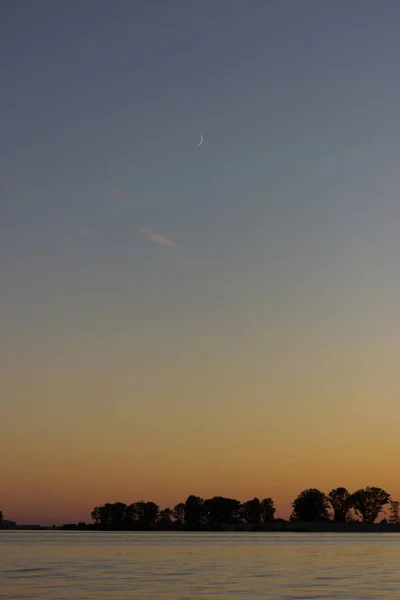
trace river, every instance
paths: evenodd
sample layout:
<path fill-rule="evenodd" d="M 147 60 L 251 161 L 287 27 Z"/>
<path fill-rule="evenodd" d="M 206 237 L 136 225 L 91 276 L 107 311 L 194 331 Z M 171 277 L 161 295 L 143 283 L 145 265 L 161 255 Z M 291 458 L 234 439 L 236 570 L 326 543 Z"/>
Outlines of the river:
<path fill-rule="evenodd" d="M 1 531 L 0 536 L 0 599 L 71 600 L 195 600 L 291 600 L 314 599 L 334 600 L 355 599 L 400 599 L 400 534 L 236 533 L 173 533 L 25 531 Z"/>

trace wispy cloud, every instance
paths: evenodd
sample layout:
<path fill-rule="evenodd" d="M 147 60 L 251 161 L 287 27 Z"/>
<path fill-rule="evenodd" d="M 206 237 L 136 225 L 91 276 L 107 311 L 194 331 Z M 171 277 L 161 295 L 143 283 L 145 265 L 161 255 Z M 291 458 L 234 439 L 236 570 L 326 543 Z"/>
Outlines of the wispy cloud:
<path fill-rule="evenodd" d="M 171 247 L 175 247 L 175 243 L 165 236 L 163 235 L 158 234 L 147 228 L 142 228 L 141 230 L 140 228 L 140 233 L 146 237 L 151 241 L 156 244 L 163 245 Z"/>

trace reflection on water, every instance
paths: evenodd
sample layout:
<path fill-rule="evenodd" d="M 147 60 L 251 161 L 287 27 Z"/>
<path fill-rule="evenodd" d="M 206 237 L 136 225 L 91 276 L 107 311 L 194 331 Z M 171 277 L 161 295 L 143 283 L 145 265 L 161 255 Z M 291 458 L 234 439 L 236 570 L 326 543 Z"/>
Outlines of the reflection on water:
<path fill-rule="evenodd" d="M 278 600 L 371 598 L 400 599 L 400 534 L 346 534 L 236 533 L 214 534 L 169 533 L 32 532 L 0 532 L 0 599 L 79 600 L 124 600 L 133 599 L 192 600 L 271 599 Z"/>

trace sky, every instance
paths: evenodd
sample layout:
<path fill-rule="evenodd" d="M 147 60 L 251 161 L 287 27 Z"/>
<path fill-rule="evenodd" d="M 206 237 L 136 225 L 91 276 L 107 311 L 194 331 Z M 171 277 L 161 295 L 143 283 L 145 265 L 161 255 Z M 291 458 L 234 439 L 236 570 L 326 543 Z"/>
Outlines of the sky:
<path fill-rule="evenodd" d="M 274 498 L 278 516 L 289 516 L 291 502 L 302 489 L 315 486 L 326 492 L 342 484 L 351 491 L 369 485 L 381 486 L 400 499 L 398 472 L 399 442 L 400 151 L 399 4 L 396 0 L 197 0 L 68 0 L 2 0 L 0 12 L 0 465 L 1 481 L 0 506 L 5 516 L 21 523 L 54 524 L 90 519 L 91 508 L 104 502 L 153 500 L 164 509 L 190 495 Z"/>

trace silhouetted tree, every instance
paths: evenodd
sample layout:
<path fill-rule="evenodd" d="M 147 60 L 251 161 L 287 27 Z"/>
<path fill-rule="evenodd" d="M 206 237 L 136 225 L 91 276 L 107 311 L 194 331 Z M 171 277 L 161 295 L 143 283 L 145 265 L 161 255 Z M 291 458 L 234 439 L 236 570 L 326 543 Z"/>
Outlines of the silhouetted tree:
<path fill-rule="evenodd" d="M 95 525 L 99 525 L 100 523 L 100 511 L 99 507 L 95 506 L 91 513 L 91 517 L 95 524 Z"/>
<path fill-rule="evenodd" d="M 351 504 L 356 512 L 360 514 L 364 523 L 372 523 L 376 520 L 384 505 L 388 504 L 390 500 L 390 495 L 382 489 L 377 487 L 367 487 L 364 489 L 359 489 L 351 495 Z"/>
<path fill-rule="evenodd" d="M 210 499 L 206 499 L 204 502 L 204 516 L 207 523 L 213 527 L 218 527 L 225 523 L 232 523 L 237 521 L 239 515 L 240 503 L 238 500 L 217 496 Z"/>
<path fill-rule="evenodd" d="M 172 522 L 172 511 L 170 508 L 166 508 L 162 510 L 161 510 L 159 515 L 158 524 L 162 529 L 167 529 L 171 528 Z"/>
<path fill-rule="evenodd" d="M 124 519 L 124 523 L 125 529 L 130 530 L 132 530 L 136 528 L 136 519 L 135 504 L 131 504 L 127 506 L 126 506 Z"/>
<path fill-rule="evenodd" d="M 0 509 L 0 527 L 3 521 L 3 513 Z"/>
<path fill-rule="evenodd" d="M 102 529 L 107 529 L 111 527 L 111 522 L 112 518 L 111 513 L 111 507 L 112 507 L 111 503 L 107 503 L 104 505 L 99 507 L 99 524 Z"/>
<path fill-rule="evenodd" d="M 360 522 L 360 520 L 353 507 L 351 506 L 348 511 L 346 515 L 346 521 L 347 523 Z"/>
<path fill-rule="evenodd" d="M 390 500 L 390 513 L 389 522 L 395 524 L 400 524 L 400 501 Z"/>
<path fill-rule="evenodd" d="M 174 507 L 173 512 L 173 518 L 176 524 L 180 526 L 183 525 L 184 521 L 185 511 L 185 504 L 183 503 L 179 503 Z"/>
<path fill-rule="evenodd" d="M 328 519 L 328 509 L 329 505 L 327 496 L 320 490 L 313 488 L 302 491 L 292 503 L 293 510 L 290 518 L 293 522 L 295 520 L 308 522 Z"/>
<path fill-rule="evenodd" d="M 147 529 L 151 527 L 156 523 L 159 513 L 159 509 L 158 505 L 153 502 L 145 502 L 141 501 L 137 502 L 133 505 L 136 517 L 136 521 L 138 528 L 143 529 Z"/>
<path fill-rule="evenodd" d="M 96 526 L 102 529 L 120 530 L 139 529 L 147 529 L 155 525 L 159 512 L 159 508 L 154 502 L 144 502 L 142 501 L 131 504 L 128 506 L 120 501 L 112 504 L 108 503 L 102 506 L 95 507 L 91 512 L 91 516 Z"/>
<path fill-rule="evenodd" d="M 246 523 L 259 525 L 261 522 L 263 510 L 260 500 L 258 498 L 254 498 L 254 499 L 244 502 L 241 507 L 241 514 L 243 519 Z"/>
<path fill-rule="evenodd" d="M 203 524 L 204 520 L 204 501 L 202 498 L 192 495 L 190 495 L 186 500 L 184 507 L 184 516 L 185 524 L 188 529 L 197 529 Z"/>
<path fill-rule="evenodd" d="M 339 487 L 331 490 L 328 495 L 329 501 L 331 505 L 334 512 L 334 522 L 345 522 L 347 514 L 351 505 L 350 500 L 351 496 L 347 489 L 343 487 Z"/>
<path fill-rule="evenodd" d="M 96 525 L 103 529 L 114 529 L 122 527 L 123 519 L 123 509 L 124 505 L 121 503 L 110 504 L 112 503 L 106 503 L 105 505 L 94 508 L 91 514 L 92 519 L 94 520 Z"/>
<path fill-rule="evenodd" d="M 111 529 L 116 530 L 123 529 L 125 525 L 125 518 L 126 504 L 119 502 L 111 504 L 110 513 L 110 525 Z"/>
<path fill-rule="evenodd" d="M 272 498 L 266 498 L 261 501 L 262 513 L 262 519 L 263 523 L 266 523 L 274 520 L 274 516 L 276 511 Z"/>

